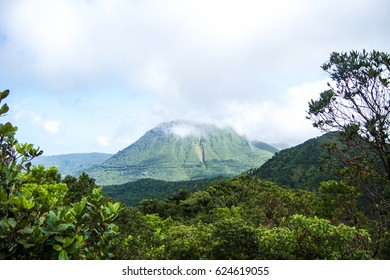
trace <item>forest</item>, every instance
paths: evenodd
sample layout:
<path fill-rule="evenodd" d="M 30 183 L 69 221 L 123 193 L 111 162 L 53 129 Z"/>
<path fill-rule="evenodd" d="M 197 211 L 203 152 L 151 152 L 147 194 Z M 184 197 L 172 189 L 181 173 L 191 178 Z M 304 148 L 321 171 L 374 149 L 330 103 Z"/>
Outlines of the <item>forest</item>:
<path fill-rule="evenodd" d="M 321 67 L 334 81 L 318 100 L 309 102 L 308 119 L 312 121 L 314 126 L 324 131 L 338 131 L 338 144 L 324 145 L 324 152 L 338 170 L 334 179 L 326 178 L 316 186 L 288 186 L 288 181 L 283 181 L 283 186 L 254 172 L 246 172 L 231 178 L 220 178 L 206 182 L 198 187 L 175 189 L 168 197 L 143 199 L 136 206 L 129 206 L 105 194 L 86 172 L 77 178 L 70 176 L 62 177 L 55 167 L 32 166 L 31 160 L 43 153 L 41 149 L 31 144 L 19 143 L 16 137 L 17 127 L 8 122 L 0 125 L 0 259 L 125 259 L 170 259 L 198 260 L 225 259 L 247 260 L 252 259 L 334 259 L 390 259 L 389 211 L 390 207 L 390 166 L 389 115 L 390 55 L 382 52 L 351 52 L 347 53 L 332 53 L 328 62 Z M 9 112 L 9 107 L 4 101 L 10 92 L 7 90 L 0 92 L 0 117 Z M 272 173 L 282 172 L 272 168 Z M 154 184 L 147 180 L 143 184 Z"/>

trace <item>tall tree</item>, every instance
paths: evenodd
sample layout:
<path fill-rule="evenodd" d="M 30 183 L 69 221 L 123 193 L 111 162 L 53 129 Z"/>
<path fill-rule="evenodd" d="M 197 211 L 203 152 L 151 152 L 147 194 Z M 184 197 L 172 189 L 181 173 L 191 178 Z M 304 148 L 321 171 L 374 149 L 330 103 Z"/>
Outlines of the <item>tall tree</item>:
<path fill-rule="evenodd" d="M 309 118 L 313 121 L 313 125 L 325 131 L 335 130 L 342 131 L 347 143 L 374 154 L 382 167 L 378 175 L 385 175 L 390 181 L 390 119 L 390 55 L 386 53 L 375 51 L 369 53 L 364 50 L 361 54 L 355 50 L 349 53 L 332 53 L 329 61 L 322 64 L 322 69 L 329 74 L 334 83 L 328 83 L 330 89 L 321 93 L 319 100 L 309 102 Z"/>
<path fill-rule="evenodd" d="M 390 188 L 390 98 L 390 55 L 384 52 L 374 51 L 368 52 L 364 50 L 362 52 L 354 51 L 347 53 L 340 53 L 334 52 L 330 55 L 330 59 L 322 65 L 322 69 L 330 75 L 332 82 L 328 83 L 329 89 L 321 93 L 318 100 L 309 102 L 308 119 L 313 120 L 313 126 L 325 131 L 335 130 L 340 132 L 342 142 L 350 152 L 347 157 L 339 148 L 337 154 L 342 158 L 346 167 L 344 174 L 353 184 L 358 185 L 362 188 L 365 198 L 371 200 L 369 210 L 377 223 L 376 227 L 379 240 L 386 238 L 390 240 L 389 234 Z"/>

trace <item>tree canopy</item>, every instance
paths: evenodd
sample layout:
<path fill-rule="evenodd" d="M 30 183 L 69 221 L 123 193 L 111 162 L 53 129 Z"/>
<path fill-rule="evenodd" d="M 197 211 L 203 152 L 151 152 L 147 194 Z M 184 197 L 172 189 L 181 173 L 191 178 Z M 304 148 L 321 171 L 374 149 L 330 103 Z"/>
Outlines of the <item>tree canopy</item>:
<path fill-rule="evenodd" d="M 329 89 L 321 93 L 318 100 L 309 102 L 308 118 L 312 120 L 314 126 L 324 131 L 335 130 L 340 131 L 341 141 L 344 147 L 329 147 L 335 157 L 342 161 L 346 167 L 341 172 L 345 179 L 362 190 L 366 211 L 374 222 L 378 251 L 381 246 L 388 246 L 389 242 L 390 210 L 390 84 L 390 57 L 388 53 L 376 51 L 368 52 L 364 50 L 362 52 L 354 51 L 347 53 L 332 53 L 329 60 L 322 65 L 322 69 L 329 74 L 332 82 L 328 83 Z"/>
<path fill-rule="evenodd" d="M 377 51 L 368 52 L 364 51 L 360 53 L 356 51 L 348 53 L 332 53 L 329 60 L 322 65 L 322 69 L 329 74 L 333 82 L 328 84 L 330 89 L 320 93 L 320 99 L 309 102 L 309 117 L 313 122 L 314 126 L 326 131 L 335 130 L 343 132 L 346 142 L 373 153 L 380 162 L 382 170 L 376 175 L 385 175 L 390 181 L 390 141 L 389 137 L 390 127 L 390 55 L 386 53 Z"/>

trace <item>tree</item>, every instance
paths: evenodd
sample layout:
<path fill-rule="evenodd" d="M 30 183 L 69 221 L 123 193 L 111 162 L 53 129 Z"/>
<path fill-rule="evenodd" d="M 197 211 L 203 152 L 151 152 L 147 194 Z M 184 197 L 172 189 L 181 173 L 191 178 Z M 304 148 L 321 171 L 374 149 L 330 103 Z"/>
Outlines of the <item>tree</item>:
<path fill-rule="evenodd" d="M 290 222 L 290 227 L 259 228 L 259 252 L 258 259 L 331 259 L 370 259 L 370 235 L 366 230 L 358 229 L 341 224 L 336 226 L 331 224 L 329 220 L 316 217 L 310 218 L 296 214 L 291 217 Z"/>
<path fill-rule="evenodd" d="M 117 218 L 121 203 L 110 203 L 101 193 L 101 188 L 90 188 L 77 198 L 67 195 L 69 191 L 68 185 L 61 181 L 61 177 L 56 168 L 52 167 L 46 170 L 41 166 L 31 168 L 31 160 L 43 153 L 39 148 L 34 148 L 32 144 L 20 144 L 15 137 L 17 128 L 8 122 L 4 124 L 0 123 L 0 259 L 105 259 L 111 257 L 110 248 L 112 239 L 116 234 L 119 228 L 113 222 Z M 94 182 L 85 174 L 78 182 L 84 186 Z M 8 104 L 3 104 L 0 109 L 0 117 L 8 112 Z M 0 103 L 8 96 L 9 91 L 2 91 L 0 95 Z"/>
<path fill-rule="evenodd" d="M 367 52 L 363 49 L 363 52 L 352 51 L 348 53 L 332 53 L 329 60 L 322 65 L 322 69 L 329 74 L 333 82 L 328 84 L 329 89 L 321 93 L 318 100 L 309 102 L 308 119 L 313 120 L 313 126 L 325 131 L 335 130 L 340 132 L 342 143 L 346 147 L 340 148 L 333 146 L 334 153 L 346 166 L 342 173 L 349 183 L 360 187 L 365 199 L 369 201 L 366 206 L 366 210 L 371 216 L 376 233 L 377 249 L 374 255 L 380 250 L 382 240 L 389 240 L 390 184 L 390 54 L 377 51 Z"/>
<path fill-rule="evenodd" d="M 329 74 L 334 83 L 333 85 L 328 83 L 330 89 L 321 93 L 319 100 L 309 102 L 309 119 L 313 120 L 313 125 L 325 131 L 336 130 L 341 131 L 347 143 L 374 154 L 376 167 L 380 164 L 379 172 L 375 172 L 380 176 L 385 175 L 390 182 L 390 141 L 389 137 L 390 127 L 390 55 L 386 53 L 375 51 L 370 53 L 353 51 L 349 53 L 332 53 L 329 61 L 322 65 L 322 69 Z"/>

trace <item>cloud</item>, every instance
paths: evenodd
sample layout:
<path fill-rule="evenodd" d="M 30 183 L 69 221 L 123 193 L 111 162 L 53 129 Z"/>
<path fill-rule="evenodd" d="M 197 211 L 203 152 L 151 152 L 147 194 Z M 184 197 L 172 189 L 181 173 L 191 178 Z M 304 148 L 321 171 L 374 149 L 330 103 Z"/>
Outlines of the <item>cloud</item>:
<path fill-rule="evenodd" d="M 100 135 L 96 137 L 96 141 L 97 145 L 102 146 L 110 146 L 110 140 L 111 142 L 110 138 Z"/>
<path fill-rule="evenodd" d="M 203 134 L 202 128 L 191 122 L 179 121 L 181 122 L 176 123 L 172 123 L 170 127 L 168 128 L 168 132 L 171 133 L 180 138 L 185 138 L 191 136 L 199 137 Z"/>
<path fill-rule="evenodd" d="M 46 132 L 53 134 L 57 134 L 59 133 L 59 129 L 61 125 L 61 122 L 56 120 L 44 119 L 41 116 L 37 115 L 33 118 L 33 123 L 38 127 L 43 129 Z"/>
<path fill-rule="evenodd" d="M 1 32 L 5 34 L 1 58 L 10 65 L 9 71 L 19 72 L 19 79 L 63 90 L 78 88 L 89 83 L 108 85 L 118 82 L 159 95 L 174 94 L 192 99 L 195 94 L 234 97 L 239 91 L 251 96 L 261 85 L 265 90 L 261 95 L 278 83 L 274 74 L 296 76 L 300 70 L 312 66 L 317 67 L 322 61 L 321 56 L 329 54 L 337 44 L 347 47 L 356 46 L 355 30 L 374 30 L 378 33 L 387 26 L 367 21 L 362 24 L 357 20 L 370 11 L 374 14 L 389 6 L 380 1 L 360 1 L 351 6 L 338 1 L 316 2 L 305 0 L 282 0 L 265 2 L 252 0 L 234 1 L 180 1 L 170 0 L 162 2 L 158 1 L 79 1 L 21 0 L 2 5 L 0 14 Z M 354 21 L 347 20 L 343 13 L 352 8 Z M 328 13 L 332 20 L 320 20 L 321 16 Z M 383 38 L 381 45 L 385 46 L 387 40 Z M 385 21 L 378 15 L 375 20 Z"/>
<path fill-rule="evenodd" d="M 15 1 L 0 1 L 0 60 L 5 67 L 0 67 L 0 84 L 16 88 L 21 92 L 28 88 L 26 96 L 37 96 L 40 102 L 29 101 L 25 107 L 34 105 L 34 111 L 52 120 L 58 118 L 62 121 L 37 121 L 40 127 L 48 131 L 62 133 L 69 132 L 61 138 L 71 138 L 72 129 L 77 125 L 79 138 L 90 139 L 90 131 L 98 135 L 103 124 L 105 135 L 96 140 L 96 145 L 109 143 L 111 149 L 121 149 L 125 143 L 134 142 L 144 132 L 160 123 L 177 119 L 185 119 L 231 126 L 240 133 L 259 140 L 296 142 L 314 133 L 309 121 L 304 118 L 307 102 L 313 97 L 308 93 L 313 84 L 326 78 L 319 66 L 328 59 L 331 52 L 367 49 L 389 50 L 390 40 L 388 34 L 390 2 L 386 0 L 339 1 L 281 0 L 269 1 L 247 0 L 168 0 L 164 1 L 154 0 L 137 1 L 117 0 L 82 1 L 66 0 L 50 1 L 19 0 Z M 20 110 L 17 121 L 29 122 Z M 82 129 L 88 124 L 89 130 Z"/>

